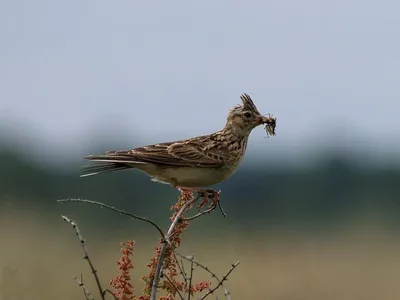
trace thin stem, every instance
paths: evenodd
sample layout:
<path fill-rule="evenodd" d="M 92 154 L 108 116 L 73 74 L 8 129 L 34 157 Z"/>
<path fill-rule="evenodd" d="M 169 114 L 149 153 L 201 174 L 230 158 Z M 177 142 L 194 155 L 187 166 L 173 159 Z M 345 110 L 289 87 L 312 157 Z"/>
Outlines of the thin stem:
<path fill-rule="evenodd" d="M 131 217 L 131 218 L 140 220 L 148 223 L 155 227 L 160 234 L 163 240 L 165 240 L 165 237 L 163 232 L 159 226 L 154 222 L 146 217 L 139 216 L 125 211 L 112 206 L 108 205 L 107 204 L 95 201 L 86 199 L 82 199 L 76 198 L 77 199 L 72 198 L 69 198 L 65 199 L 61 199 L 56 201 L 60 203 L 71 202 L 86 203 L 91 204 L 105 208 L 118 213 L 124 215 Z"/>
<path fill-rule="evenodd" d="M 63 220 L 69 223 L 75 230 L 85 255 L 83 259 L 86 259 L 95 278 L 96 283 L 102 300 L 105 300 L 105 294 L 104 290 L 103 290 L 98 276 L 97 271 L 94 267 L 94 266 L 89 256 L 85 241 L 83 238 L 77 225 L 74 221 L 65 216 L 61 216 Z"/>
<path fill-rule="evenodd" d="M 203 269 L 210 274 L 212 278 L 215 278 L 218 283 L 218 284 L 214 289 L 210 289 L 208 293 L 201 298 L 201 299 L 205 299 L 207 296 L 211 294 L 221 286 L 224 288 L 224 293 L 227 299 L 227 300 L 231 300 L 229 293 L 225 287 L 223 286 L 223 282 L 227 280 L 227 278 L 234 269 L 239 265 L 239 261 L 234 264 L 232 264 L 231 268 L 227 274 L 221 279 L 213 272 L 206 266 L 200 263 L 194 259 L 194 255 L 188 256 L 184 256 L 181 254 L 175 251 L 177 256 L 178 256 L 188 261 L 193 265 L 194 264 L 198 267 L 202 268 Z"/>
<path fill-rule="evenodd" d="M 94 299 L 90 292 L 86 286 L 83 281 L 83 276 L 81 273 L 81 279 L 75 276 L 73 277 L 78 284 L 79 287 L 81 287 L 83 292 L 86 299 L 87 300 L 94 300 Z"/>
<path fill-rule="evenodd" d="M 181 300 L 184 300 L 184 298 L 180 292 L 177 288 L 176 286 L 169 277 L 165 274 L 163 274 L 163 278 L 164 276 L 174 288 L 175 290 L 178 294 Z"/>
<path fill-rule="evenodd" d="M 190 221 L 198 218 L 213 211 L 214 209 L 215 211 L 216 205 L 212 205 L 212 206 L 205 210 L 198 213 L 194 215 L 189 217 L 183 218 L 183 220 L 188 221 Z"/>
<path fill-rule="evenodd" d="M 182 275 L 184 282 L 185 280 L 185 284 L 187 283 L 187 279 L 185 270 L 184 265 L 182 259 L 179 260 L 181 261 L 178 261 L 177 256 L 174 250 L 173 253 L 177 266 L 178 265 L 180 272 L 181 276 Z"/>
<path fill-rule="evenodd" d="M 193 277 L 194 267 L 193 261 L 191 261 L 191 267 L 189 281 L 188 291 L 189 290 L 188 296 L 188 300 L 190 300 L 191 296 L 192 281 Z M 194 254 L 193 257 L 194 259 Z"/>
<path fill-rule="evenodd" d="M 119 300 L 118 299 L 111 290 L 107 289 L 103 292 L 110 294 L 111 295 L 112 295 L 115 300 Z"/>
<path fill-rule="evenodd" d="M 221 286 L 222 286 L 224 281 L 226 281 L 228 277 L 235 268 L 239 265 L 239 261 L 234 264 L 232 264 L 230 269 L 222 278 L 218 283 L 217 286 L 212 289 L 209 290 L 208 293 L 203 296 L 200 300 L 203 300 L 210 295 L 215 291 Z M 229 294 L 225 289 L 225 295 L 228 299 L 229 300 L 230 298 Z"/>

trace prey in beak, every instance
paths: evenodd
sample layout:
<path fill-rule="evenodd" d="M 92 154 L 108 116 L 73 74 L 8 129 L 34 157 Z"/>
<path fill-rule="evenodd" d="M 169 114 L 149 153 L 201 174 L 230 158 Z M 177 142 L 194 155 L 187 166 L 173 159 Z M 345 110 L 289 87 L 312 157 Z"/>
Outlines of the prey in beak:
<path fill-rule="evenodd" d="M 262 117 L 261 123 L 264 124 L 264 129 L 265 129 L 267 133 L 267 137 L 276 135 L 275 134 L 276 122 L 277 119 L 271 115 L 269 114 L 266 116 Z"/>

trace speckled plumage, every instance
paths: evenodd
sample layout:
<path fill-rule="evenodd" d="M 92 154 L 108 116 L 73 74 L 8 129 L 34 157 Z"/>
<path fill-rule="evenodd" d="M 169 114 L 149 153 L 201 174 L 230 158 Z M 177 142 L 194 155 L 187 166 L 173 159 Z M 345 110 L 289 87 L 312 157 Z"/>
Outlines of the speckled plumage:
<path fill-rule="evenodd" d="M 211 134 L 178 141 L 149 145 L 129 150 L 109 151 L 102 155 L 90 155 L 85 158 L 98 163 L 92 165 L 84 166 L 82 176 L 87 176 L 112 171 L 130 168 L 137 168 L 151 176 L 153 180 L 170 184 L 174 187 L 196 189 L 214 185 L 230 177 L 244 156 L 246 151 L 249 134 L 254 128 L 262 124 L 269 126 L 269 132 L 274 134 L 276 119 L 262 116 L 248 94 L 241 95 L 242 105 L 236 106 L 230 110 L 225 127 L 221 130 Z"/>

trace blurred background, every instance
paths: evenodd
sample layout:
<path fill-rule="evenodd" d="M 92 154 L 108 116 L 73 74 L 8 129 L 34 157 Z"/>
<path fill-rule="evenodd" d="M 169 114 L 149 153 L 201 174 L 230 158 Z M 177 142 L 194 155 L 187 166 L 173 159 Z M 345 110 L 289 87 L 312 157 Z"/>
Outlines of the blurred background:
<path fill-rule="evenodd" d="M 382 299 L 399 299 L 400 254 L 400 155 L 400 101 L 400 39 L 399 3 L 395 1 L 316 1 L 209 1 L 198 3 L 183 1 L 156 2 L 120 1 L 35 1 L 17 0 L 0 2 L 0 299 L 78 299 L 83 296 L 71 276 L 84 273 L 92 292 L 96 290 L 73 229 L 59 218 L 62 213 L 78 222 L 105 287 L 117 271 L 115 263 L 119 256 L 119 242 L 134 238 L 137 243 L 134 276 L 138 292 L 143 288 L 139 278 L 147 272 L 146 265 L 158 240 L 157 232 L 145 224 L 93 206 L 78 204 L 57 204 L 56 199 L 78 197 L 104 202 L 152 219 L 165 228 L 168 224 L 169 209 L 179 194 L 169 186 L 153 183 L 142 173 L 130 170 L 79 179 L 79 168 L 85 155 L 207 134 L 222 128 L 229 109 L 240 102 L 239 95 L 245 92 L 251 95 L 261 112 L 277 116 L 277 136 L 269 138 L 261 127 L 252 132 L 245 161 L 231 179 L 217 186 L 221 191 L 221 202 L 228 216 L 224 218 L 218 211 L 195 221 L 186 233 L 181 253 L 192 254 L 222 276 L 236 260 L 242 261 L 227 283 L 232 299 Z M 199 279 L 208 277 L 199 272 Z"/>

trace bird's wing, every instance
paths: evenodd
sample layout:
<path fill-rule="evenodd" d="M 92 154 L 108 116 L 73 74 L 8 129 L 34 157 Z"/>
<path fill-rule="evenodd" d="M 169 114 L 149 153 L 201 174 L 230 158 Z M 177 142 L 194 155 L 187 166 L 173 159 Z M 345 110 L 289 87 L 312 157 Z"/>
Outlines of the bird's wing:
<path fill-rule="evenodd" d="M 91 155 L 86 157 L 86 159 L 95 161 L 119 163 L 122 164 L 130 164 L 151 163 L 165 165 L 201 167 L 218 167 L 224 165 L 229 159 L 229 150 L 219 139 L 217 134 L 199 137 L 187 140 L 149 145 L 130 150 L 110 151 L 103 155 Z"/>

